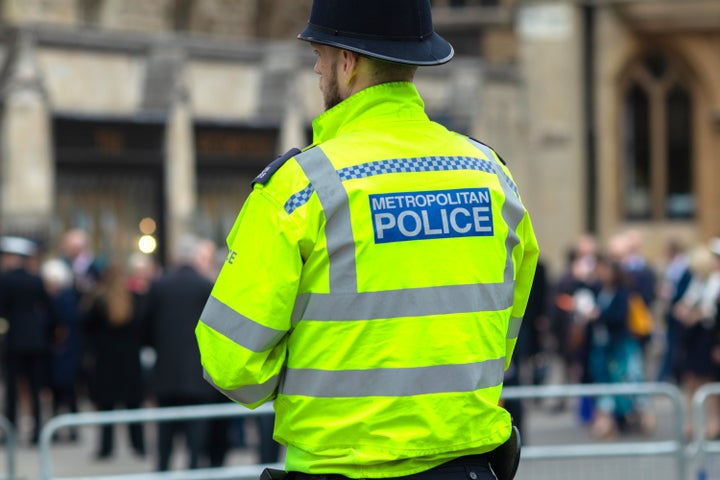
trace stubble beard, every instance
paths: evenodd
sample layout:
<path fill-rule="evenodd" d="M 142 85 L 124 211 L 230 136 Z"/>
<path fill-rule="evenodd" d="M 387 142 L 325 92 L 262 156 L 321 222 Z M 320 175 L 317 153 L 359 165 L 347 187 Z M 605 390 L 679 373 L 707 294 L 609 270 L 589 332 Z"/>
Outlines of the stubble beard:
<path fill-rule="evenodd" d="M 330 73 L 328 81 L 326 85 L 326 91 L 323 92 L 325 107 L 326 111 L 332 108 L 338 104 L 343 100 L 340 95 L 338 82 L 337 75 L 337 66 L 333 63 Z"/>

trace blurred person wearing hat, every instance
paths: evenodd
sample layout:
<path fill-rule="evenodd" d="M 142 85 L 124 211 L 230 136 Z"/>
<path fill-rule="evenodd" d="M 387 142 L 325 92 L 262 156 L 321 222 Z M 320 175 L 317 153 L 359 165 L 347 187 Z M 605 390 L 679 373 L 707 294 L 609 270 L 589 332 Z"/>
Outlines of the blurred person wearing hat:
<path fill-rule="evenodd" d="M 298 35 L 317 55 L 315 66 L 326 110 L 313 121 L 313 144 L 302 151 L 294 148 L 271 163 L 258 177 L 227 239 L 229 253 L 195 330 L 207 379 L 230 398 L 252 409 L 273 399 L 276 416 L 273 437 L 286 447 L 285 467 L 291 480 L 317 480 L 321 478 L 512 479 L 519 458 L 518 443 L 509 413 L 499 405 L 504 372 L 509 367 L 533 279 L 539 251 L 530 220 L 511 175 L 499 156 L 484 144 L 430 121 L 413 80 L 417 67 L 445 64 L 453 57 L 453 47 L 434 31 L 429 0 L 314 0 L 307 28 Z M 285 476 L 285 471 L 267 471 L 266 475 Z"/>
<path fill-rule="evenodd" d="M 0 237 L 0 255 L 2 255 L 2 274 L 0 274 L 0 317 L 5 318 L 8 324 L 3 362 L 6 382 L 5 397 L 5 415 L 13 425 L 17 425 L 17 418 L 19 398 L 19 387 L 21 380 L 26 381 L 29 389 L 33 422 L 33 431 L 31 435 L 31 443 L 37 443 L 42 420 L 40 397 L 44 371 L 54 319 L 48 294 L 40 277 L 28 269 L 28 264 L 38 253 L 37 244 L 25 238 L 10 236 Z"/>

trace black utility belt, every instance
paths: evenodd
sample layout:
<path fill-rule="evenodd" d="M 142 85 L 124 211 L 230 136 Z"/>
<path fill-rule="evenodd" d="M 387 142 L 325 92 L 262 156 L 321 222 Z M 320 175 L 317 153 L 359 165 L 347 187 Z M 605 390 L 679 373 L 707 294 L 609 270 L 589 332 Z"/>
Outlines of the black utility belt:
<path fill-rule="evenodd" d="M 479 455 L 472 455 L 460 457 L 425 471 L 400 477 L 390 477 L 377 480 L 426 480 L 430 478 L 437 478 L 434 474 L 438 469 L 446 469 L 454 467 L 476 466 L 485 467 L 489 467 L 489 459 L 487 455 L 483 454 Z M 310 474 L 299 472 L 288 472 L 285 480 L 354 480 L 339 474 Z M 274 477 L 272 480 L 281 480 Z"/>

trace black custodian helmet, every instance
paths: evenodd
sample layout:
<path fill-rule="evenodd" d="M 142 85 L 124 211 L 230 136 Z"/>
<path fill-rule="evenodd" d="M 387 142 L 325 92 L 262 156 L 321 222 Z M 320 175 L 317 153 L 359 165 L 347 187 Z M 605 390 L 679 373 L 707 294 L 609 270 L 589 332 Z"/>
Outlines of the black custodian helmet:
<path fill-rule="evenodd" d="M 308 25 L 298 36 L 299 39 L 355 52 L 363 55 L 397 63 L 422 66 L 438 65 L 448 62 L 454 55 L 453 47 L 443 38 L 434 31 L 429 0 L 314 0 Z"/>

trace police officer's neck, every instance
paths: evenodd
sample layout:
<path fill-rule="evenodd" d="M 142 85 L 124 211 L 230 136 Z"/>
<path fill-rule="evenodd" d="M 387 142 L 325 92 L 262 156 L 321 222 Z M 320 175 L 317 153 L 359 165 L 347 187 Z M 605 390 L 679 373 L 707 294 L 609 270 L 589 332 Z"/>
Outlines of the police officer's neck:
<path fill-rule="evenodd" d="M 345 57 L 346 63 L 339 79 L 339 85 L 341 85 L 343 97 L 347 98 L 355 93 L 370 87 L 386 83 L 403 81 L 412 82 L 414 78 L 416 67 L 390 63 L 364 57 L 352 52 L 347 52 L 352 58 Z"/>

